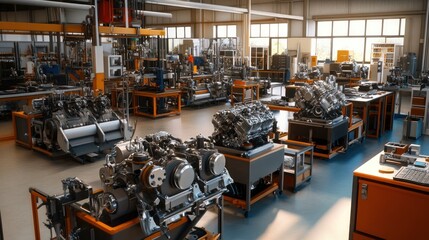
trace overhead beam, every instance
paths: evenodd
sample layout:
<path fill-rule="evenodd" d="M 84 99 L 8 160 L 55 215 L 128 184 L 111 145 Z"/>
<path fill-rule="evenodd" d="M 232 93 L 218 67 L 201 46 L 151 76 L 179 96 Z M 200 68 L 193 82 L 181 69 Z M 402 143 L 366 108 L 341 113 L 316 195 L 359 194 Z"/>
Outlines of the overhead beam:
<path fill-rule="evenodd" d="M 78 33 L 83 33 L 84 31 L 81 24 L 51 24 L 39 23 L 17 22 L 0 22 L 0 30 L 5 31 L 14 31 L 37 32 L 55 32 Z M 105 34 L 117 34 L 130 35 L 153 36 L 155 35 L 160 36 L 166 35 L 164 30 L 143 29 L 139 28 L 110 27 L 108 26 L 99 26 L 99 32 Z"/>
<path fill-rule="evenodd" d="M 248 9 L 244 8 L 235 7 L 220 5 L 200 3 L 176 0 L 146 0 L 146 3 L 150 4 L 176 7 L 192 9 L 198 9 L 214 11 L 225 12 L 239 14 L 246 14 L 249 12 Z M 260 11 L 251 9 L 251 15 L 267 16 L 276 18 L 280 18 L 296 20 L 303 20 L 303 16 L 283 14 L 271 12 Z"/>
<path fill-rule="evenodd" d="M 400 11 L 396 12 L 387 12 L 369 13 L 347 14 L 324 15 L 313 15 L 312 19 L 315 20 L 330 20 L 357 19 L 373 18 L 394 17 L 401 17 L 421 15 L 425 15 L 427 11 Z"/>
<path fill-rule="evenodd" d="M 78 33 L 83 33 L 82 25 L 78 24 L 51 24 L 39 23 L 17 22 L 2 22 L 4 21 L 0 22 L 0 30 L 15 31 L 41 32 L 57 32 Z"/>
<path fill-rule="evenodd" d="M 184 8 L 197 9 L 208 10 L 226 12 L 233 13 L 242 14 L 247 12 L 247 9 L 243 8 L 224 6 L 220 5 L 210 4 L 201 3 L 184 1 L 170 0 L 146 0 L 145 4 L 146 3 L 158 5 L 169 6 Z"/>
<path fill-rule="evenodd" d="M 165 35 L 165 31 L 163 30 L 144 29 L 134 28 L 114 27 L 104 26 L 100 26 L 99 28 L 99 32 L 105 34 L 114 34 L 133 35 L 150 36 L 154 36 L 156 35 L 161 36 Z"/>
<path fill-rule="evenodd" d="M 252 9 L 251 12 L 252 15 L 266 16 L 276 18 L 282 18 L 294 20 L 304 20 L 304 17 L 302 16 L 292 15 L 276 13 L 263 11 L 255 10 Z"/>

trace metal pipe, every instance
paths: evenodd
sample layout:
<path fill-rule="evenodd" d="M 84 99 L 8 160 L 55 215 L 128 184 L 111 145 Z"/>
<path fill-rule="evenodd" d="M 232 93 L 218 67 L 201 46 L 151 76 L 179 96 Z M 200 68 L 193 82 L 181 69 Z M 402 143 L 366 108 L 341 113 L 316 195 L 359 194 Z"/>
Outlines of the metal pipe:
<path fill-rule="evenodd" d="M 129 23 L 128 16 L 129 18 L 128 9 L 128 0 L 124 0 L 125 4 L 125 27 L 128 28 L 129 28 Z"/>
<path fill-rule="evenodd" d="M 154 17 L 171 18 L 172 18 L 172 13 L 168 13 L 158 12 L 142 10 L 135 10 L 136 14 L 141 15 L 143 15 L 145 17 L 149 16 Z"/>
<path fill-rule="evenodd" d="M 69 3 L 52 1 L 40 0 L 30 0 L 32 1 L 26 0 L 0 0 L 0 3 L 9 4 L 25 5 L 30 6 L 54 7 L 63 8 L 86 10 L 91 9 L 92 5 L 83 4 Z"/>
<path fill-rule="evenodd" d="M 94 18 L 95 24 L 94 22 L 95 34 L 95 39 L 96 43 L 95 46 L 99 46 L 101 45 L 100 42 L 99 30 L 98 13 L 98 5 L 97 0 L 93 0 L 94 4 Z"/>

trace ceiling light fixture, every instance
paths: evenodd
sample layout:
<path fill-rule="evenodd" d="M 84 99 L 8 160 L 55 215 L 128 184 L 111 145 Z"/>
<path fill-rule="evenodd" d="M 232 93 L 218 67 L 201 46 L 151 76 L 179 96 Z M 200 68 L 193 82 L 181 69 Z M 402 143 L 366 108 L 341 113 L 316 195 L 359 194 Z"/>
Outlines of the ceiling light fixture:
<path fill-rule="evenodd" d="M 32 1 L 26 0 L 0 0 L 0 3 L 9 4 L 14 4 L 32 6 L 52 7 L 61 8 L 78 9 L 83 10 L 87 10 L 93 7 L 93 5 L 81 4 L 52 1 L 40 0 L 30 0 Z"/>

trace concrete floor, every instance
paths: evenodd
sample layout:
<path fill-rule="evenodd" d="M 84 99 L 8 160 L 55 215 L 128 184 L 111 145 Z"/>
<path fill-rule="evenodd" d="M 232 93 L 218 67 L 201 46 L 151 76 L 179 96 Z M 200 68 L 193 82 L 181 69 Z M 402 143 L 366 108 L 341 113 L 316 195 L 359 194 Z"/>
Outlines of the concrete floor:
<path fill-rule="evenodd" d="M 225 220 L 224 239 L 348 239 L 348 233 L 350 210 L 350 201 L 353 170 L 382 150 L 385 142 L 390 141 L 401 141 L 402 118 L 394 121 L 394 131 L 388 132 L 379 139 L 367 139 L 361 144 L 353 144 L 348 151 L 329 160 L 315 159 L 313 176 L 312 181 L 296 193 L 286 191 L 280 196 L 269 196 L 252 206 L 249 219 L 244 218 L 241 211 L 227 204 L 225 208 Z M 103 160 L 83 165 L 70 159 L 52 159 L 40 154 L 15 145 L 13 141 L 0 142 L 1 163 L 0 172 L 0 209 L 2 216 L 5 240 L 21 240 L 34 239 L 33 227 L 30 204 L 29 187 L 35 187 L 51 194 L 61 193 L 61 180 L 71 176 L 76 176 L 96 188 L 100 187 L 98 171 L 103 164 Z M 211 123 L 212 116 L 216 111 L 229 107 L 229 103 L 201 108 L 185 108 L 180 116 L 169 117 L 158 119 L 136 118 L 138 123 L 136 135 L 141 136 L 159 131 L 167 131 L 179 138 L 186 139 L 201 134 L 208 137 L 213 131 L 213 127 Z M 276 116 L 280 123 L 280 128 L 287 130 L 287 113 L 275 112 Z M 424 136 L 416 141 L 408 141 L 423 145 L 429 143 L 429 136 Z M 429 154 L 429 149 L 422 147 L 423 154 Z M 212 219 L 208 216 L 205 222 L 210 223 Z M 41 239 L 49 239 L 48 235 Z"/>

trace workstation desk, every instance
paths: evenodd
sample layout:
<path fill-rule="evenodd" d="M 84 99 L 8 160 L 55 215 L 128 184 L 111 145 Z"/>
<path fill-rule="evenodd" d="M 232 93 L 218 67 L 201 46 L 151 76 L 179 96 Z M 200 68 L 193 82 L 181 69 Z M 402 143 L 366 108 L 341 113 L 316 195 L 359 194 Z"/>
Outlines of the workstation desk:
<path fill-rule="evenodd" d="M 133 104 L 134 114 L 137 115 L 155 118 L 164 116 L 173 115 L 180 115 L 181 111 L 181 91 L 177 90 L 166 90 L 160 93 L 147 91 L 139 91 L 135 90 L 131 93 L 133 93 Z M 176 100 L 176 104 L 174 107 L 168 108 L 168 110 L 164 112 L 159 111 L 163 107 L 157 105 L 159 104 L 158 100 L 163 99 L 167 101 L 168 97 Z M 141 111 L 140 100 L 141 99 L 148 104 L 147 105 L 148 111 Z M 167 102 L 164 102 L 164 104 L 168 104 Z M 170 103 L 169 106 L 173 106 Z"/>
<path fill-rule="evenodd" d="M 399 181 L 392 179 L 400 168 L 400 165 L 388 164 L 387 166 L 394 168 L 394 173 L 380 173 L 379 170 L 386 164 L 380 164 L 379 159 L 382 151 L 364 164 L 355 170 L 353 174 L 353 184 L 349 238 L 354 240 L 365 239 L 426 239 L 429 235 L 429 229 L 427 226 L 427 219 L 429 215 L 429 187 L 421 186 L 416 184 Z"/>
<path fill-rule="evenodd" d="M 233 84 L 231 87 L 231 95 L 230 99 L 231 101 L 231 105 L 234 105 L 236 99 L 234 98 L 237 98 L 237 100 L 241 100 L 242 104 L 248 101 L 252 102 L 254 100 L 259 100 L 259 84 L 257 83 L 247 83 L 245 84 Z"/>
<path fill-rule="evenodd" d="M 395 95 L 393 92 L 385 91 L 380 91 L 373 95 L 361 96 L 352 98 L 348 97 L 347 101 L 353 103 L 353 111 L 357 112 L 363 121 L 364 129 L 363 136 L 369 137 L 376 138 L 380 137 L 386 130 L 392 130 L 393 126 L 393 120 L 395 104 Z"/>

